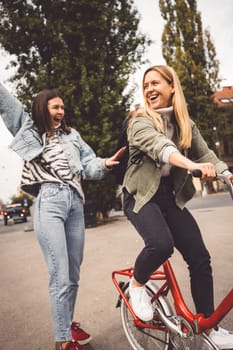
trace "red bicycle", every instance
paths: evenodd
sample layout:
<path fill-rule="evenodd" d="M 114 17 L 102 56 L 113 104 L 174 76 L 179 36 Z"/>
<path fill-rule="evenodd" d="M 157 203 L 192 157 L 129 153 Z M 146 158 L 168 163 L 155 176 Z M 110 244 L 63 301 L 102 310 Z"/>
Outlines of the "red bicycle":
<path fill-rule="evenodd" d="M 211 316 L 206 319 L 203 314 L 196 314 L 192 313 L 185 303 L 180 289 L 170 262 L 166 260 L 159 270 L 154 271 L 146 285 L 147 292 L 151 297 L 151 301 L 154 311 L 154 317 L 152 321 L 148 322 L 144 322 L 137 317 L 132 309 L 128 290 L 129 280 L 120 283 L 119 278 L 123 276 L 130 278 L 133 276 L 133 267 L 119 270 L 113 271 L 112 275 L 112 279 L 119 293 L 119 297 L 117 305 L 121 307 L 121 319 L 124 331 L 129 343 L 134 350 L 155 350 L 159 349 L 166 350 L 170 350 L 174 349 L 181 350 L 218 350 L 218 348 L 204 332 L 208 329 L 215 327 L 230 311 L 233 307 L 233 288 L 220 303 Z M 233 200 L 233 187 L 228 178 L 218 173 L 216 179 L 225 183 Z M 173 308 L 168 299 L 168 294 L 171 298 L 173 303 Z"/>

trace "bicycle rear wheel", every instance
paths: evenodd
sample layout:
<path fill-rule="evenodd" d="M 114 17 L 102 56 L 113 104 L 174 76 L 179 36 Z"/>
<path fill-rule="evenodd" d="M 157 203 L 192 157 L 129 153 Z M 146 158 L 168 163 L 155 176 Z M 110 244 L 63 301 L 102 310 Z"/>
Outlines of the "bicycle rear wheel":
<path fill-rule="evenodd" d="M 182 316 L 178 316 L 176 315 L 171 318 L 175 324 L 179 327 L 180 331 L 185 330 L 185 331 L 182 337 L 181 335 L 176 332 L 170 332 L 170 341 L 172 345 L 171 349 L 178 350 L 217 350 L 219 349 L 209 338 L 205 333 L 201 334 L 195 334 L 189 324 Z"/>
<path fill-rule="evenodd" d="M 145 328 L 137 327 L 134 323 L 134 321 L 131 314 L 123 301 L 122 300 L 121 307 L 121 320 L 123 327 L 125 333 L 129 343 L 134 350 L 171 350 L 172 348 L 169 341 L 169 333 L 165 331 L 154 329 Z M 164 314 L 171 316 L 173 314 L 172 309 L 166 297 L 159 297 L 156 301 L 157 306 L 159 306 Z M 155 283 L 149 282 L 146 286 L 148 294 L 152 297 L 158 289 Z M 162 326 L 160 319 L 149 322 L 152 324 L 156 324 Z M 125 292 L 126 297 L 130 302 L 128 287 Z"/>
<path fill-rule="evenodd" d="M 193 347 L 193 349 L 208 350 L 218 350 L 219 348 L 211 341 L 207 335 L 203 334 L 199 335 L 196 335 L 195 338 L 195 347 Z"/>

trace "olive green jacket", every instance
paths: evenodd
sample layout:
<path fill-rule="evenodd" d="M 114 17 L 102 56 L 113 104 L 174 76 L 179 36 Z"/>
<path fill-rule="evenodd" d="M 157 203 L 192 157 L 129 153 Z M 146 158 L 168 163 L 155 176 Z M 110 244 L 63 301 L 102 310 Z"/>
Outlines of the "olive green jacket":
<path fill-rule="evenodd" d="M 161 174 L 161 167 L 164 163 L 161 162 L 159 156 L 164 148 L 170 146 L 177 147 L 174 142 L 169 139 L 166 135 L 166 122 L 163 118 L 165 125 L 165 134 L 157 132 L 151 119 L 139 114 L 136 119 L 131 128 L 129 134 L 129 160 L 123 183 L 123 187 L 130 193 L 134 195 L 135 201 L 134 212 L 136 213 L 153 197 L 157 190 L 160 182 Z M 191 120 L 192 130 L 192 140 L 190 148 L 181 152 L 191 160 L 195 162 L 210 162 L 214 164 L 217 173 L 221 173 L 229 168 L 224 162 L 219 160 L 213 151 L 209 149 L 206 143 L 200 133 L 195 123 Z M 195 188 L 193 184 L 191 175 L 184 169 L 176 167 L 172 167 L 172 171 L 174 186 L 174 191 L 177 205 L 182 209 L 186 202 L 192 198 L 195 192 Z M 176 125 L 175 130 L 175 139 L 178 139 L 178 128 Z M 143 152 L 143 155 L 138 162 L 134 160 Z"/>

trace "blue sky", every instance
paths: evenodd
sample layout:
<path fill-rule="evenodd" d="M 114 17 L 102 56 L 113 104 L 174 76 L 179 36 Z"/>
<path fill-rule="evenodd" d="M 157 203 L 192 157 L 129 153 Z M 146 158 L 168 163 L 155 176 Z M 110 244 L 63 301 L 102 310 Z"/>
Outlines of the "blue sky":
<path fill-rule="evenodd" d="M 221 86 L 233 85 L 233 32 L 233 0 L 197 0 L 197 9 L 201 12 L 203 25 L 203 29 L 208 28 L 215 46 L 218 58 L 220 62 L 220 76 L 224 79 Z M 138 90 L 135 94 L 135 104 L 142 101 L 140 87 L 143 72 L 149 65 L 156 64 L 165 63 L 162 56 L 161 47 L 161 37 L 164 23 L 161 17 L 158 4 L 158 0 L 134 0 L 135 4 L 141 16 L 141 20 L 140 29 L 143 33 L 147 33 L 154 42 L 144 55 L 150 61 L 147 65 L 142 67 L 131 79 L 138 85 Z M 8 146 L 12 138 L 2 122 L 0 117 L 0 157 L 1 161 L 0 166 L 0 198 L 5 201 L 15 193 L 20 179 L 21 165 L 21 161 L 16 154 L 8 150 Z M 10 71 L 6 70 L 6 66 L 9 61 L 9 56 L 0 53 L 0 82 L 10 87 L 6 82 L 10 75 Z"/>

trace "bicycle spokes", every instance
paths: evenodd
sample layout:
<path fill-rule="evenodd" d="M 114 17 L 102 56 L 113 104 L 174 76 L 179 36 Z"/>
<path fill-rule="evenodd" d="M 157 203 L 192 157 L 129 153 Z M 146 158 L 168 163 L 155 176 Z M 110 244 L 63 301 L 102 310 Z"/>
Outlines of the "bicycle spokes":
<path fill-rule="evenodd" d="M 175 326 L 179 328 L 179 332 L 171 331 L 169 332 L 170 340 L 175 350 L 180 350 L 218 350 L 218 347 L 211 341 L 207 335 L 203 334 L 194 334 L 194 333 L 190 325 L 183 317 L 175 315 L 171 317 L 171 319 Z"/>

